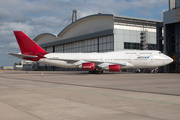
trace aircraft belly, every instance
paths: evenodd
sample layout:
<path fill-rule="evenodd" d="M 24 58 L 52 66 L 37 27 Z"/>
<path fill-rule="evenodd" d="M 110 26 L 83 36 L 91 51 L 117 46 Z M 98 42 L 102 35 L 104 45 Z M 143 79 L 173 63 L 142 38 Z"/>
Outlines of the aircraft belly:
<path fill-rule="evenodd" d="M 149 68 L 154 67 L 154 63 L 150 60 L 145 59 L 143 60 L 139 60 L 135 59 L 137 60 L 133 60 L 132 63 L 134 66 L 134 68 Z"/>

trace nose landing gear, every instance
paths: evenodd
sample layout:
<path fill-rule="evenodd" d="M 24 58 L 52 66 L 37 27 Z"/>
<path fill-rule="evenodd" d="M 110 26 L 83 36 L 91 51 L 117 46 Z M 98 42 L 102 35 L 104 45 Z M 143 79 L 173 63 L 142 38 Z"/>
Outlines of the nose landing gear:
<path fill-rule="evenodd" d="M 151 70 L 151 73 L 155 73 L 155 75 L 158 71 L 158 68 L 155 68 Z"/>

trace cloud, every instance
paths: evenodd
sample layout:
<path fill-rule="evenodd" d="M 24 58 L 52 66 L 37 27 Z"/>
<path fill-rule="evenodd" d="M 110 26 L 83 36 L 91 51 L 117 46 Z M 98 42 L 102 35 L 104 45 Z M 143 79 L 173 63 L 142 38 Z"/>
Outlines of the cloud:
<path fill-rule="evenodd" d="M 156 8 L 157 7 L 159 7 L 164 6 L 168 4 L 168 0 L 127 0 L 129 1 L 125 0 L 103 0 L 103 3 L 102 1 L 92 0 L 87 0 L 85 4 L 84 3 L 84 7 L 88 8 L 88 9 L 87 9 L 85 10 L 90 10 L 95 12 L 96 10 L 96 13 L 100 11 L 102 12 L 109 13 L 109 12 L 117 14 L 119 13 L 123 13 L 126 10 L 134 10 L 136 13 L 136 10 L 143 10 L 141 9 L 148 11 L 149 11 Z M 91 9 L 89 9 L 89 8 L 91 7 Z M 88 3 L 88 7 L 87 5 Z"/>
<path fill-rule="evenodd" d="M 163 10 L 157 13 L 160 18 L 163 18 L 163 12 L 166 12 L 167 10 L 168 9 L 163 9 Z"/>
<path fill-rule="evenodd" d="M 9 44 L 9 47 L 12 48 L 19 48 L 18 44 L 16 43 L 18 42 L 13 42 Z"/>
<path fill-rule="evenodd" d="M 1 45 L 0 45 L 1 48 L 5 46 Z"/>

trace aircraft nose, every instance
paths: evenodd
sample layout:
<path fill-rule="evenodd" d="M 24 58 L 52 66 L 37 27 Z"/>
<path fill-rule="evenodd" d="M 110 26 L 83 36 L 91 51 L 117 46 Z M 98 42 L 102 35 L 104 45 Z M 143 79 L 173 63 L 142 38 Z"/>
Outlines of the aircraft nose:
<path fill-rule="evenodd" d="M 173 61 L 172 57 L 171 59 L 170 57 L 170 63 L 174 62 Z"/>
<path fill-rule="evenodd" d="M 173 59 L 168 56 L 167 57 L 167 63 L 169 64 L 173 62 Z"/>
<path fill-rule="evenodd" d="M 166 65 L 167 65 L 173 62 L 173 59 L 170 57 L 166 55 L 163 55 L 163 64 Z"/>

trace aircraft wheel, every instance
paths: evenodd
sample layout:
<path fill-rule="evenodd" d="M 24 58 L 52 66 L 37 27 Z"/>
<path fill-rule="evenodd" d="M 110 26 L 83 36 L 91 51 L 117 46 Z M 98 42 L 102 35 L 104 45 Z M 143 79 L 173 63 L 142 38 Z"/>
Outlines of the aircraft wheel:
<path fill-rule="evenodd" d="M 152 73 L 156 74 L 158 71 L 159 70 L 152 70 Z"/>
<path fill-rule="evenodd" d="M 99 71 L 94 72 L 97 74 L 99 74 Z"/>
<path fill-rule="evenodd" d="M 156 70 L 154 70 L 155 75 L 158 71 Z"/>

